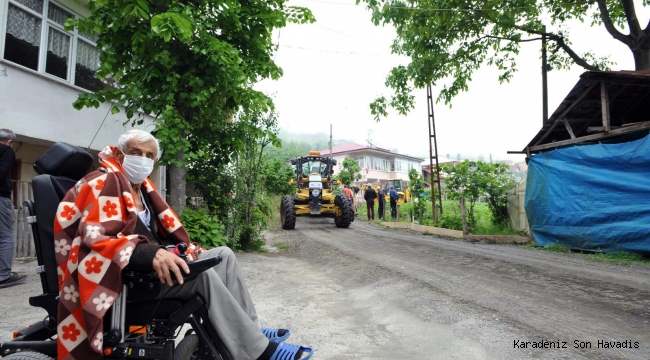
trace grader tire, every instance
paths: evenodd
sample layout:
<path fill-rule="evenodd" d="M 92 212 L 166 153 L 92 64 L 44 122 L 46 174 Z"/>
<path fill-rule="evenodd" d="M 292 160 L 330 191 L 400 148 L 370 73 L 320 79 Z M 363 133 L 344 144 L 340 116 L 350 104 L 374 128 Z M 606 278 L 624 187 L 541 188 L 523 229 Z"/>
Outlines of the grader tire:
<path fill-rule="evenodd" d="M 354 220 L 354 212 L 351 201 L 344 195 L 336 195 L 335 201 L 335 205 L 341 209 L 342 215 L 339 217 L 335 217 L 335 225 L 340 228 L 348 228 Z"/>
<path fill-rule="evenodd" d="M 293 197 L 284 195 L 281 200 L 281 206 L 280 211 L 282 228 L 286 230 L 291 230 L 295 228 L 296 217 L 295 212 L 295 207 Z"/>

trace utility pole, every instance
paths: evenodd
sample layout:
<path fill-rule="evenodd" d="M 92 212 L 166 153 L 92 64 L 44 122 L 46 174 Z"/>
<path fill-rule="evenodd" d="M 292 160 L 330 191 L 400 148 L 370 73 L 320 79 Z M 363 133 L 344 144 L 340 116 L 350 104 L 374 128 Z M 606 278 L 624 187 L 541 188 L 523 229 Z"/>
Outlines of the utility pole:
<path fill-rule="evenodd" d="M 330 124 L 330 135 L 329 148 L 329 152 L 331 158 L 332 152 L 332 124 Z"/>
<path fill-rule="evenodd" d="M 542 88 L 543 94 L 543 122 L 542 127 L 548 119 L 548 94 L 547 73 L 548 69 L 547 64 L 547 49 L 546 45 L 547 41 L 546 34 L 546 28 L 547 27 L 543 26 L 542 45 L 542 84 L 543 90 Z"/>
<path fill-rule="evenodd" d="M 429 143 L 430 151 L 430 181 L 432 192 L 432 213 L 435 226 L 438 226 L 439 214 L 442 215 L 443 212 L 441 195 L 440 172 L 437 144 L 437 139 L 435 127 L 435 122 L 432 91 L 431 85 L 427 85 L 427 92 L 428 116 Z M 435 195 L 436 185 L 438 194 L 437 199 Z M 435 204 L 438 199 L 439 207 Z M 433 165 L 433 160 L 435 160 L 435 169 Z"/>

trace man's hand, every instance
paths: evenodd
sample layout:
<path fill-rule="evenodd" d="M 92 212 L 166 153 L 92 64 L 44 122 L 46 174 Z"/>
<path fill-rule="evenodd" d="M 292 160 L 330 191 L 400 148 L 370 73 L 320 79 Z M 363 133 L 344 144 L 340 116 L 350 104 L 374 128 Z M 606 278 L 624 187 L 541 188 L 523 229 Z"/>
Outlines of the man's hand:
<path fill-rule="evenodd" d="M 179 257 L 164 249 L 159 249 L 156 253 L 153 262 L 153 267 L 162 283 L 166 283 L 171 287 L 173 284 L 171 276 L 171 272 L 174 273 L 179 284 L 183 285 L 183 278 L 180 269 L 181 267 L 186 274 L 190 273 L 189 269 L 185 261 Z"/>

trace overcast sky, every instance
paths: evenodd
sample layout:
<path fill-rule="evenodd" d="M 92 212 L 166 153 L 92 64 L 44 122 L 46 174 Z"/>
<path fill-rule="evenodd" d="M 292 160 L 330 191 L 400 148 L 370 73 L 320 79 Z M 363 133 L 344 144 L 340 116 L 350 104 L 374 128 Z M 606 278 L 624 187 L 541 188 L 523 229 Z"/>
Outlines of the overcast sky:
<path fill-rule="evenodd" d="M 429 151 L 427 121 L 426 90 L 415 90 L 416 108 L 406 117 L 394 112 L 377 124 L 370 113 L 369 104 L 377 97 L 383 95 L 390 96 L 391 90 L 384 86 L 385 77 L 393 66 L 409 63 L 407 59 L 390 54 L 390 45 L 395 36 L 393 27 L 375 27 L 370 20 L 370 12 L 353 0 L 291 0 L 290 5 L 305 6 L 311 9 L 317 20 L 316 24 L 300 25 L 291 24 L 274 34 L 279 47 L 274 61 L 284 69 L 284 76 L 278 81 L 263 81 L 256 88 L 274 96 L 280 125 L 285 130 L 304 133 L 329 132 L 329 124 L 333 126 L 334 139 L 346 138 L 364 144 L 368 136 L 378 145 L 410 155 L 428 157 Z M 517 59 L 518 71 L 510 83 L 499 85 L 497 70 L 486 66 L 475 73 L 468 92 L 462 93 L 454 99 L 451 108 L 441 103 L 434 105 L 439 154 L 455 158 L 459 152 L 463 158 L 482 155 L 486 158 L 523 160 L 523 155 L 506 155 L 508 150 L 522 150 L 542 126 L 542 107 L 540 42 L 525 43 Z M 628 48 L 611 37 L 603 27 L 592 28 L 579 23 L 568 25 L 574 50 L 580 53 L 591 50 L 600 56 L 608 56 L 617 63 L 613 70 L 634 70 L 633 58 Z M 584 70 L 575 65 L 570 71 L 553 71 L 549 73 L 549 116 L 569 92 Z M 647 24 L 648 10 L 637 4 L 641 24 Z"/>

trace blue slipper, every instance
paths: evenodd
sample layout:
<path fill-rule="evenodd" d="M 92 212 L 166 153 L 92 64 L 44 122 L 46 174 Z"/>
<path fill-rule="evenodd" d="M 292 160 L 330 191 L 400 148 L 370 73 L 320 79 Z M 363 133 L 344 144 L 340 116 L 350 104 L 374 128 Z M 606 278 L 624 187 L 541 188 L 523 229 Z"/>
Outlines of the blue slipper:
<path fill-rule="evenodd" d="M 277 348 L 270 358 L 270 360 L 294 360 L 298 352 L 302 350 L 303 354 L 308 354 L 307 356 L 299 359 L 300 360 L 307 360 L 311 358 L 313 354 L 313 349 L 310 347 L 306 347 L 284 343 L 279 343 Z"/>
<path fill-rule="evenodd" d="M 264 327 L 262 327 L 261 330 L 264 335 L 271 341 L 277 342 L 281 342 L 287 339 L 290 335 L 290 330 L 286 329 L 283 329 L 286 331 L 284 335 L 280 336 L 278 331 L 281 329 L 276 329 Z"/>

